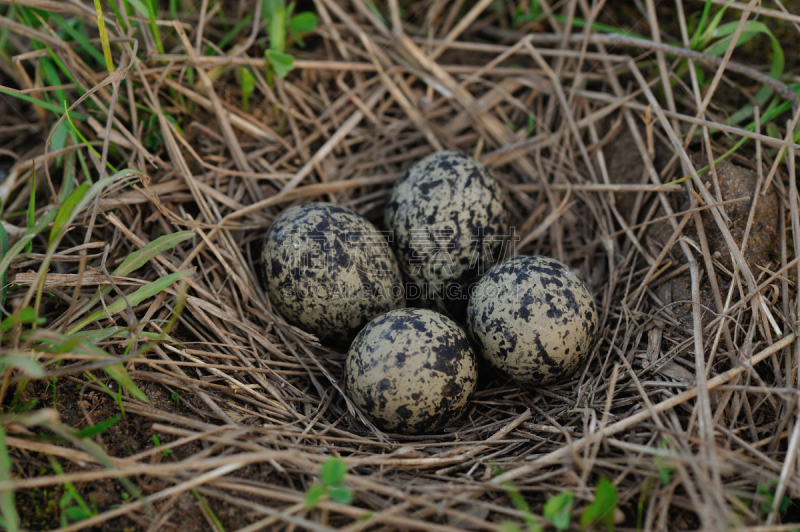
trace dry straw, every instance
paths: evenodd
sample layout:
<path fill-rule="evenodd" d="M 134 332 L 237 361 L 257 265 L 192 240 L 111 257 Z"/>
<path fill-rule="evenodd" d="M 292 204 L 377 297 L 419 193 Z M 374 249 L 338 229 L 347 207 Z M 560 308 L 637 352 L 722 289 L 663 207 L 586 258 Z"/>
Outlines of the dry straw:
<path fill-rule="evenodd" d="M 96 514 L 64 527 L 72 531 L 95 525 L 139 529 L 334 529 L 497 530 L 503 520 L 524 521 L 507 492 L 511 480 L 539 516 L 546 500 L 569 489 L 574 495 L 573 524 L 590 501 L 601 475 L 615 483 L 624 527 L 653 529 L 777 525 L 783 496 L 800 497 L 797 308 L 799 226 L 793 133 L 798 118 L 797 93 L 758 69 L 732 60 L 733 47 L 720 57 L 692 50 L 681 18 L 679 45 L 662 43 L 652 0 L 646 3 L 651 40 L 573 29 L 558 16 L 595 20 L 604 5 L 577 0 L 543 5 L 545 21 L 528 34 L 500 28 L 493 1 L 479 1 L 459 19 L 460 1 L 384 3 L 386 23 L 367 0 L 313 0 L 320 24 L 286 79 L 266 77 L 257 46 L 265 39 L 258 22 L 244 28 L 232 52 L 209 54 L 221 37 L 218 2 L 200 2 L 178 22 L 163 11 L 148 28 L 159 28 L 162 52 L 148 30 L 127 34 L 108 10 L 104 17 L 116 70 L 92 69 L 52 25 L 30 27 L 1 16 L 0 25 L 19 54 L 3 63 L 2 84 L 35 98 L 64 89 L 76 113 L 91 114 L 79 127 L 97 155 L 80 144 L 52 148 L 52 115 L 6 95 L 2 100 L 2 155 L 14 161 L 0 188 L 6 214 L 26 211 L 35 172 L 38 212 L 57 197 L 65 179 L 85 180 L 74 153 L 82 149 L 93 181 L 110 174 L 106 160 L 142 173 L 110 186 L 81 212 L 52 256 L 42 240 L 10 262 L 7 313 L 35 296 L 42 261 L 53 261 L 43 280 L 45 333 L 69 332 L 91 315 L 85 330 L 127 326 L 138 335 L 133 347 L 124 333 L 96 340 L 102 351 L 123 358 L 160 333 L 180 300 L 186 304 L 169 338 L 124 362 L 128 372 L 150 399 L 146 404 L 124 390 L 118 403 L 103 390 L 109 383 L 96 356 L 75 351 L 39 357 L 48 378 L 32 383 L 20 401 L 36 397 L 52 408 L 52 377 L 57 376 L 59 420 L 78 429 L 94 425 L 123 409 L 126 417 L 88 444 L 72 437 L 59 443 L 30 436 L 65 426 L 47 409 L 20 419 L 3 417 L 13 469 L 0 492 L 14 492 L 24 522 L 46 487 L 73 485 L 84 495 L 105 493 Z M 379 222 L 391 185 L 417 158 L 442 148 L 466 150 L 490 165 L 508 192 L 509 210 L 521 237 L 519 253 L 550 255 L 569 264 L 587 280 L 601 309 L 602 335 L 587 366 L 568 382 L 542 390 L 522 390 L 511 383 L 485 378 L 467 417 L 444 434 L 416 437 L 377 433 L 348 403 L 339 386 L 344 356 L 289 325 L 274 311 L 260 286 L 260 241 L 278 212 L 307 201 L 335 201 Z M 765 85 L 791 104 L 770 131 L 756 119 L 755 131 L 722 123 L 750 88 Z M 319 478 L 320 464 L 333 455 L 346 461 L 354 501 L 347 505 L 324 499 L 311 511 L 304 504 L 305 493 Z M 15 4 L 59 13 L 97 29 L 95 10 L 77 1 L 24 0 Z M 798 24 L 798 16 L 752 2 L 732 4 L 737 36 L 754 16 Z M 44 88 L 37 61 L 51 52 L 30 42 L 46 43 L 72 76 L 66 85 Z M 188 230 L 133 270 L 117 270 L 126 258 L 160 236 Z M 255 81 L 248 112 L 242 111 L 238 68 L 248 67 Z M 140 300 L 134 293 L 170 274 L 185 280 Z M 2 221 L 12 243 L 25 234 L 25 217 L 11 216 Z M 123 476 L 139 487 L 140 495 L 123 501 L 117 493 Z M 253 12 L 252 2 L 225 3 L 226 15 Z M 715 161 L 743 136 L 750 142 L 723 162 Z M 64 474 L 52 474 L 46 456 L 62 461 Z M 710 82 L 700 89 L 694 64 L 703 68 Z M 775 242 L 761 253 L 758 241 L 772 234 Z M 3 348 L 24 349 L 18 336 Z M 7 369 L 8 387 L 21 381 Z M 678 14 L 690 7 L 674 0 Z"/>

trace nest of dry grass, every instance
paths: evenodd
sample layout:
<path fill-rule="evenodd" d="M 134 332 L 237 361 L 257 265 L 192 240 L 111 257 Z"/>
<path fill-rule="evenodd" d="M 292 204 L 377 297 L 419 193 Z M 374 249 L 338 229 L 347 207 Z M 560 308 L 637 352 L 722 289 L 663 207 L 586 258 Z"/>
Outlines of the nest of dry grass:
<path fill-rule="evenodd" d="M 797 285 L 800 226 L 792 133 L 798 118 L 796 94 L 758 69 L 666 44 L 623 37 L 573 31 L 548 15 L 532 33 L 504 29 L 486 0 L 462 10 L 444 0 L 406 5 L 403 21 L 396 1 L 388 1 L 385 26 L 365 1 L 316 0 L 319 25 L 287 79 L 266 80 L 258 47 L 266 37 L 258 24 L 244 28 L 234 49 L 208 56 L 223 32 L 214 14 L 199 6 L 179 22 L 159 22 L 167 53 L 161 54 L 143 26 L 127 40 L 122 29 L 107 21 L 119 68 L 113 75 L 94 68 L 50 26 L 29 29 L 6 17 L 0 20 L 16 50 L 13 61 L 3 61 L 3 85 L 44 100 L 38 60 L 49 52 L 31 45 L 31 38 L 46 43 L 74 77 L 64 86 L 80 131 L 95 148 L 69 142 L 54 153 L 48 135 L 57 117 L 16 98 L 2 99 L 2 155 L 13 163 L 3 183 L 3 223 L 13 243 L 26 235 L 26 210 L 34 190 L 38 217 L 56 202 L 65 185 L 108 177 L 105 161 L 136 170 L 112 181 L 77 214 L 53 254 L 45 231 L 10 261 L 4 318 L 35 302 L 45 322 L 33 337 L 14 326 L 2 344 L 6 354 L 33 353 L 47 375 L 27 384 L 23 369 L 5 368 L 3 425 L 12 469 L 0 482 L 1 493 L 14 492 L 21 523 L 27 529 L 59 526 L 45 501 L 74 489 L 97 504 L 96 511 L 64 529 L 346 529 L 495 530 L 506 520 L 522 522 L 525 515 L 513 502 L 512 483 L 537 516 L 550 496 L 574 492 L 573 528 L 592 499 L 599 477 L 610 478 L 618 491 L 617 524 L 628 529 L 715 529 L 776 524 L 797 518 L 781 501 L 799 497 Z M 506 189 L 520 253 L 554 256 L 580 272 L 601 307 L 602 334 L 587 366 L 568 382 L 537 391 L 485 377 L 466 418 L 443 434 L 413 437 L 372 432 L 348 406 L 339 386 L 345 354 L 328 349 L 274 313 L 259 281 L 261 238 L 282 209 L 308 201 L 335 201 L 379 223 L 392 184 L 417 158 L 437 149 L 464 149 L 491 167 Z M 113 362 L 120 361 L 149 401 L 123 387 L 116 398 L 108 394 L 107 360 L 75 348 L 52 354 L 41 348 L 46 334 L 67 334 L 88 312 L 78 312 L 101 289 L 90 310 L 106 309 L 84 331 L 126 327 L 133 333 L 90 337 Z M 770 124 L 776 134 L 725 125 L 725 117 L 765 83 L 794 106 Z M 345 460 L 353 502 L 347 506 L 325 498 L 308 510 L 304 495 L 319 478 L 320 464 L 333 455 Z M 125 275 L 114 274 L 125 259 L 162 235 L 191 232 Z M 76 18 L 96 29 L 95 13 L 79 3 L 29 0 L 22 4 Z M 141 288 L 180 271 L 183 279 L 138 302 L 125 300 Z M 556 6 L 558 13 L 595 20 L 602 8 L 575 1 Z M 242 112 L 239 68 L 248 66 L 256 81 L 248 112 Z M 81 438 L 68 430 L 96 426 L 123 408 L 126 416 L 99 434 Z M 696 75 L 676 76 L 679 62 L 688 60 L 706 72 L 709 80 L 700 92 Z M 749 142 L 724 162 L 714 162 L 743 136 Z M 231 16 L 255 9 L 243 1 L 223 8 Z M 768 16 L 752 3 L 735 16 Z M 167 337 L 148 344 L 179 314 Z M 39 404 L 25 413 L 11 410 L 36 399 Z"/>

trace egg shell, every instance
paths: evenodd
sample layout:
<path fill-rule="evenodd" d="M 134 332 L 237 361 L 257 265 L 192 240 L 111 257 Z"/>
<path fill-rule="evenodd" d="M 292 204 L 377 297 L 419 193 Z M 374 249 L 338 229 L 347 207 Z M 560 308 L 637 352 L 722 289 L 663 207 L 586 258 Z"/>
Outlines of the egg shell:
<path fill-rule="evenodd" d="M 408 308 L 392 311 L 374 319 L 358 334 L 347 355 L 345 365 L 345 391 L 362 413 L 382 431 L 415 434 L 436 432 L 456 421 L 466 412 L 477 383 L 477 364 L 473 349 L 465 332 L 451 319 L 429 309 Z"/>
<path fill-rule="evenodd" d="M 508 233 L 507 213 L 503 188 L 485 166 L 468 155 L 458 151 L 443 151 L 428 155 L 409 168 L 395 185 L 385 211 L 385 222 L 395 238 L 393 244 L 402 271 L 408 280 L 420 287 L 423 299 L 432 299 L 441 310 L 447 308 L 452 311 L 453 303 L 461 302 L 462 314 L 466 303 L 469 285 L 484 271 L 500 259 L 504 239 Z M 448 285 L 454 289 L 447 292 Z"/>
<path fill-rule="evenodd" d="M 539 256 L 518 256 L 500 263 L 491 268 L 476 285 L 467 309 L 467 328 L 483 357 L 492 366 L 522 384 L 535 385 L 552 383 L 568 377 L 585 364 L 596 339 L 599 318 L 594 298 L 587 286 L 570 268 L 555 259 Z"/>
<path fill-rule="evenodd" d="M 390 310 L 404 307 L 401 276 L 398 265 L 385 237 L 367 220 L 351 210 L 328 203 L 310 203 L 288 209 L 278 217 L 266 235 L 262 252 L 266 287 L 270 300 L 288 322 L 318 337 L 323 344 L 342 347 L 347 347 L 360 329 L 373 318 Z"/>

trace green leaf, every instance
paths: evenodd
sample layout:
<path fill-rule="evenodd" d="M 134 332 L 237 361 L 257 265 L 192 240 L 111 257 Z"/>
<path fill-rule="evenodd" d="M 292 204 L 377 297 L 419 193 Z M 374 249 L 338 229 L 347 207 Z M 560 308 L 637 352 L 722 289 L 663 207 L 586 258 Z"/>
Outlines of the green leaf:
<path fill-rule="evenodd" d="M 588 506 L 584 509 L 580 520 L 581 530 L 585 530 L 590 527 L 599 524 L 604 524 L 610 532 L 614 532 L 614 512 L 617 502 L 617 492 L 615 487 L 611 481 L 605 477 L 601 477 L 595 489 L 595 500 Z"/>
<path fill-rule="evenodd" d="M 29 307 L 21 309 L 10 316 L 4 319 L 0 325 L 0 331 L 5 332 L 9 330 L 13 327 L 19 324 L 42 324 L 47 321 L 43 318 L 38 318 L 33 309 Z"/>
<path fill-rule="evenodd" d="M 324 483 L 329 486 L 340 484 L 347 474 L 348 468 L 345 462 L 338 458 L 330 458 L 321 464 L 321 478 Z"/>
<path fill-rule="evenodd" d="M 525 522 L 530 532 L 540 532 L 542 529 L 537 519 L 532 512 L 528 504 L 513 482 L 509 481 L 500 483 L 516 508 L 522 515 Z M 493 475 L 501 475 L 503 472 L 502 468 L 496 464 L 492 464 L 492 471 Z"/>
<path fill-rule="evenodd" d="M 293 63 L 294 59 L 291 55 L 273 50 L 267 50 L 265 53 L 266 58 L 278 76 L 283 79 L 288 75 L 288 73 L 294 69 L 294 65 Z"/>
<path fill-rule="evenodd" d="M 82 508 L 78 506 L 72 506 L 65 509 L 64 512 L 68 519 L 72 522 L 80 521 L 86 519 L 92 515 Z"/>
<path fill-rule="evenodd" d="M 141 16 L 149 18 L 150 14 L 150 10 L 148 8 L 143 2 L 142 0 L 125 0 L 128 4 L 132 6 Z"/>
<path fill-rule="evenodd" d="M 522 532 L 519 526 L 515 522 L 507 520 L 501 523 L 499 528 L 500 532 Z"/>
<path fill-rule="evenodd" d="M 108 419 L 95 425 L 85 428 L 76 433 L 77 438 L 87 438 L 92 437 L 103 432 L 107 430 L 115 424 L 121 419 L 121 415 L 116 415 Z"/>
<path fill-rule="evenodd" d="M 312 32 L 316 29 L 318 22 L 316 14 L 307 11 L 299 13 L 291 18 L 290 23 L 290 27 L 297 32 L 306 33 Z"/>
<path fill-rule="evenodd" d="M 306 34 L 312 32 L 316 29 L 318 22 L 316 15 L 312 12 L 301 12 L 291 18 L 289 22 L 289 30 L 294 38 L 301 47 L 306 46 L 302 38 L 302 34 Z"/>
<path fill-rule="evenodd" d="M 107 306 L 108 314 L 113 315 L 126 309 L 128 304 L 134 306 L 151 297 L 155 296 L 172 285 L 176 281 L 191 274 L 191 270 L 183 270 L 159 279 L 147 285 L 142 286 L 135 291 L 124 298 L 120 298 Z M 107 315 L 105 309 L 95 312 L 86 318 L 69 330 L 68 334 L 72 334 L 82 329 L 91 322 L 104 318 Z"/>
<path fill-rule="evenodd" d="M 545 518 L 549 520 L 553 523 L 557 530 L 566 530 L 569 526 L 571 515 L 571 511 L 574 497 L 572 491 L 565 491 L 549 499 L 544 506 L 543 513 Z"/>
<path fill-rule="evenodd" d="M 45 374 L 40 365 L 34 360 L 25 356 L 9 355 L 5 355 L 0 358 L 0 369 L 4 370 L 10 367 L 14 367 L 23 371 L 25 377 L 32 378 L 42 378 Z"/>
<path fill-rule="evenodd" d="M 315 484 L 310 487 L 306 493 L 305 500 L 305 504 L 308 509 L 312 509 L 315 508 L 319 501 L 326 491 L 326 486 L 319 484 Z"/>
<path fill-rule="evenodd" d="M 349 487 L 341 485 L 335 485 L 329 486 L 328 493 L 330 498 L 336 502 L 347 505 L 351 503 L 353 499 L 353 495 L 352 491 Z"/>
<path fill-rule="evenodd" d="M 89 185 L 83 184 L 73 191 L 62 203 L 58 210 L 50 233 L 49 242 L 50 247 L 57 242 L 66 231 L 70 223 L 77 213 L 76 208 L 85 195 L 89 188 Z"/>

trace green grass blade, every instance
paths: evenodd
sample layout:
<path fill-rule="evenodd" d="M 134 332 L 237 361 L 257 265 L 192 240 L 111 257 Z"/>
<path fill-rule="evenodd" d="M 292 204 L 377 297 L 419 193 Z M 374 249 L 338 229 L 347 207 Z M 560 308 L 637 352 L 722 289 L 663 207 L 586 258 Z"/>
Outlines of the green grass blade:
<path fill-rule="evenodd" d="M 34 165 L 31 180 L 31 191 L 28 204 L 27 215 L 27 226 L 30 231 L 35 225 L 35 210 L 36 212 L 35 204 L 36 188 L 37 184 L 36 179 L 36 168 Z M 30 253 L 32 250 L 32 242 L 29 242 L 25 248 L 25 253 Z"/>
<path fill-rule="evenodd" d="M 148 243 L 139 250 L 132 253 L 115 269 L 114 275 L 121 276 L 125 276 L 139 268 L 163 252 L 173 248 L 180 243 L 193 237 L 194 233 L 191 231 L 182 231 L 171 234 L 162 236 Z"/>
<path fill-rule="evenodd" d="M 122 311 L 127 308 L 127 304 L 134 306 L 151 297 L 153 297 L 170 286 L 176 281 L 193 273 L 188 270 L 183 270 L 169 275 L 147 285 L 141 287 L 124 299 L 120 298 L 116 300 L 107 307 L 109 315 L 113 315 Z M 68 334 L 72 334 L 79 331 L 92 322 L 104 318 L 106 314 L 105 308 L 92 314 L 70 329 Z"/>
<path fill-rule="evenodd" d="M 116 415 L 104 421 L 78 431 L 76 435 L 79 438 L 89 438 L 104 432 L 113 426 L 121 419 L 121 415 Z"/>
<path fill-rule="evenodd" d="M 8 272 L 4 269 L 0 274 L 0 308 L 4 307 L 7 295 L 7 286 Z M 0 256 L 5 257 L 8 252 L 8 248 L 9 242 L 7 233 L 1 223 L 0 225 Z"/>
<path fill-rule="evenodd" d="M 251 23 L 253 16 L 248 13 L 230 30 L 224 35 L 217 44 L 220 49 L 224 50 L 226 46 L 236 39 L 247 26 Z M 212 55 L 216 55 L 212 48 Z"/>
<path fill-rule="evenodd" d="M 134 329 L 139 327 L 138 323 L 136 326 L 128 327 L 114 327 L 78 332 L 73 335 L 83 340 L 92 344 L 96 344 L 112 337 L 125 338 L 130 337 L 129 332 Z M 171 343 L 176 343 L 175 339 L 167 335 L 143 331 L 140 331 L 137 336 L 148 341 L 153 341 L 162 340 Z"/>
<path fill-rule="evenodd" d="M 125 22 L 125 20 L 120 11 L 114 0 L 110 0 L 109 3 L 114 13 L 116 18 L 119 25 L 122 29 L 125 34 L 128 34 L 129 28 Z M 178 17 L 173 17 L 176 19 Z"/>
<path fill-rule="evenodd" d="M 710 42 L 715 35 L 724 14 L 727 9 L 733 2 L 733 0 L 729 0 L 713 17 L 706 28 L 703 31 L 698 40 L 698 46 L 703 47 Z"/>
<path fill-rule="evenodd" d="M 594 30 L 605 33 L 614 33 L 646 40 L 652 40 L 645 36 L 631 32 L 619 29 L 620 28 L 599 23 L 592 23 L 590 27 Z M 587 23 L 584 19 L 577 18 L 573 18 L 572 25 L 577 28 L 584 28 Z M 558 14 L 554 14 L 553 17 L 556 21 L 563 23 L 567 23 L 567 17 Z"/>
<path fill-rule="evenodd" d="M 114 270 L 113 275 L 118 276 L 126 276 L 156 257 L 161 253 L 170 249 L 193 236 L 193 231 L 183 231 L 168 235 L 164 235 L 150 242 L 140 249 L 132 253 Z M 96 294 L 79 310 L 75 314 L 79 316 L 91 308 L 99 301 L 100 297 L 110 291 L 110 286 L 105 286 L 100 288 Z"/>
<path fill-rule="evenodd" d="M 80 139 L 83 144 L 96 156 L 98 160 L 102 159 L 101 155 L 82 134 L 72 121 L 71 116 L 69 112 L 67 112 L 68 107 L 64 101 L 64 110 L 66 114 L 67 120 L 73 131 Z M 116 168 L 107 161 L 106 162 L 106 166 L 113 172 L 118 172 Z M 90 174 L 86 173 L 87 177 Z"/>
<path fill-rule="evenodd" d="M 704 33 L 706 21 L 712 5 L 712 0 L 706 0 L 700 21 L 691 40 L 690 49 L 696 49 L 700 40 L 700 35 Z"/>
<path fill-rule="evenodd" d="M 0 258 L 0 275 L 6 275 L 11 263 L 22 251 L 29 241 L 30 241 L 50 224 L 58 211 L 54 208 L 50 208 L 42 215 L 34 228 L 26 232 L 9 250 L 9 251 Z"/>
<path fill-rule="evenodd" d="M 20 520 L 16 509 L 14 492 L 10 489 L 0 490 L 0 509 L 4 523 L 4 528 L 10 532 L 19 530 Z M 0 481 L 9 482 L 12 480 L 11 475 L 12 465 L 6 441 L 6 435 L 1 423 L 0 426 Z"/>
<path fill-rule="evenodd" d="M 51 12 L 48 15 L 51 21 L 55 22 L 62 30 L 78 44 L 80 48 L 88 54 L 99 63 L 103 64 L 105 60 L 104 57 L 97 48 L 90 43 L 87 37 L 77 30 L 59 15 Z M 111 1 L 111 5 L 113 6 L 115 2 Z"/>
<path fill-rule="evenodd" d="M 94 4 L 98 19 L 98 29 L 101 41 L 106 67 L 109 73 L 110 74 L 114 72 L 114 67 L 107 30 L 105 24 L 102 8 L 100 0 L 94 0 Z"/>
<path fill-rule="evenodd" d="M 49 241 L 49 245 L 52 246 L 58 242 L 66 231 L 77 213 L 75 212 L 76 208 L 85 195 L 89 188 L 89 185 L 83 184 L 73 191 L 62 203 L 57 212 L 50 234 Z"/>
<path fill-rule="evenodd" d="M 5 87 L 0 87 L 0 93 L 9 95 L 16 98 L 39 106 L 60 116 L 64 114 L 64 110 L 55 104 L 34 98 L 26 94 L 23 94 Z M 73 112 L 72 115 L 78 119 L 83 120 L 88 119 L 85 115 Z"/>
<path fill-rule="evenodd" d="M 242 108 L 243 112 L 248 113 L 250 97 L 254 90 L 255 86 L 255 79 L 251 72 L 245 67 L 241 67 L 240 69 Z"/>
<path fill-rule="evenodd" d="M 160 54 L 164 54 L 165 50 L 162 42 L 157 24 L 158 6 L 158 0 L 149 0 L 147 3 L 150 29 L 155 41 L 157 50 Z"/>

